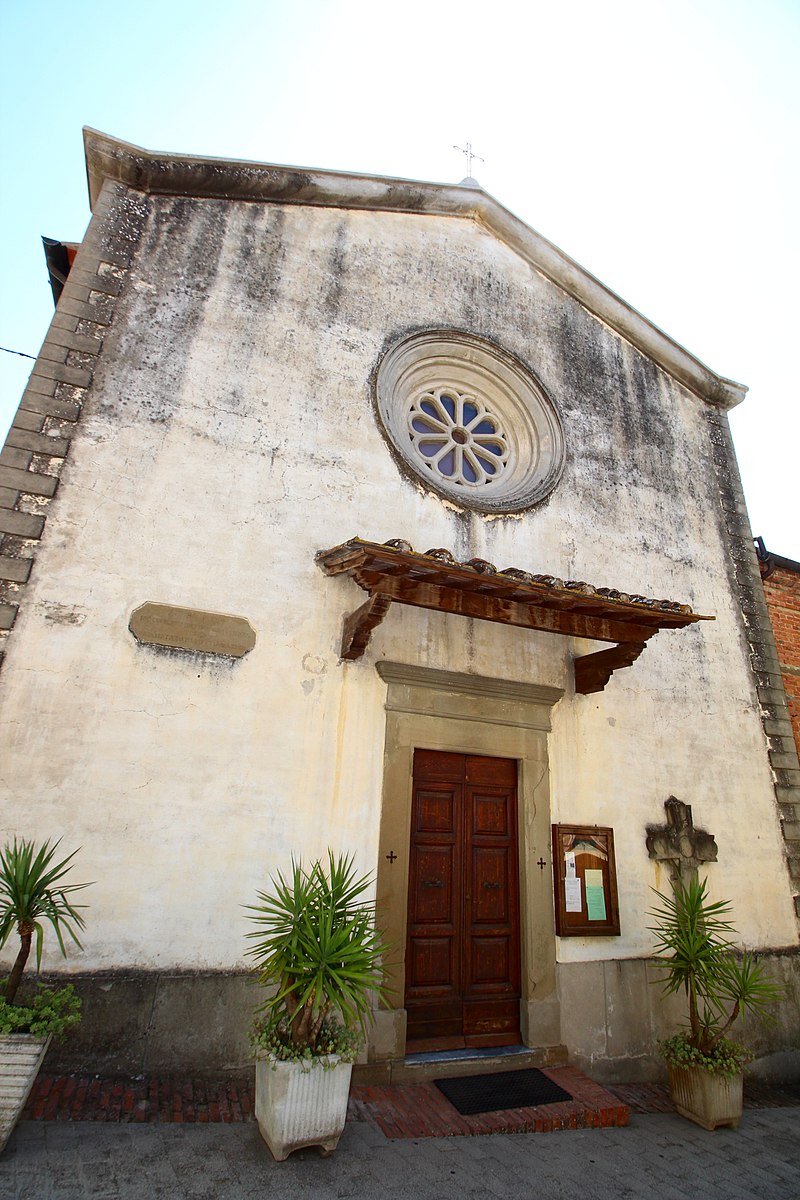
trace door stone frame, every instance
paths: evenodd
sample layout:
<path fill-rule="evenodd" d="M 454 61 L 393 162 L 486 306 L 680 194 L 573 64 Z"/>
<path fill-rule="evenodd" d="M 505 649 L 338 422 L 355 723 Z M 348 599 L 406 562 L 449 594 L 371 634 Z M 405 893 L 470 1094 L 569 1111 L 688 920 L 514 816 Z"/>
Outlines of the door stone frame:
<path fill-rule="evenodd" d="M 413 779 L 414 748 L 515 759 L 518 763 L 518 845 L 520 880 L 521 1031 L 525 1044 L 534 1048 L 560 1044 L 560 1010 L 556 987 L 555 932 L 551 870 L 536 865 L 541 858 L 549 865 L 551 855 L 548 735 L 551 728 L 550 711 L 565 693 L 558 688 L 382 661 L 375 668 L 387 687 L 383 787 L 377 870 L 377 922 L 391 948 L 388 977 L 389 1005 L 376 1013 L 367 1048 L 369 1062 L 401 1061 L 405 1058 L 406 1015 L 403 1003 L 405 992 L 405 961 L 410 833 Z"/>

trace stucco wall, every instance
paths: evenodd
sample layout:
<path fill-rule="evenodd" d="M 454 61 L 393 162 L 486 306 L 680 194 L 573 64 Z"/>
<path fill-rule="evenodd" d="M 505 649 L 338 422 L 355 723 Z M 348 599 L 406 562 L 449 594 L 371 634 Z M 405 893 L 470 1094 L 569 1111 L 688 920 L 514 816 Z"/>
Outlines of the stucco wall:
<path fill-rule="evenodd" d="M 374 669 L 379 659 L 564 688 L 549 736 L 552 820 L 614 826 L 623 934 L 609 939 L 558 939 L 562 964 L 647 954 L 650 889 L 668 882 L 644 850 L 645 825 L 663 820 L 663 801 L 671 794 L 693 805 L 695 821 L 717 837 L 720 862 L 709 869 L 712 895 L 732 898 L 737 926 L 750 946 L 795 946 L 792 898 L 755 688 L 731 583 L 709 441 L 708 407 L 474 222 L 454 218 L 150 196 L 139 246 L 116 307 L 0 679 L 5 830 L 82 846 L 75 874 L 92 880 L 85 954 L 70 957 L 68 969 L 235 969 L 243 964 L 243 905 L 292 854 L 316 855 L 331 846 L 353 850 L 364 869 L 375 868 L 379 836 L 386 688 Z M 524 516 L 490 518 L 456 510 L 404 475 L 390 455 L 374 416 L 373 376 L 384 349 L 402 334 L 428 326 L 463 329 L 496 341 L 531 368 L 561 413 L 568 451 L 564 476 L 548 500 Z M 354 583 L 322 577 L 313 555 L 356 534 L 377 541 L 403 536 L 419 550 L 445 545 L 456 554 L 690 603 L 717 620 L 655 637 L 632 668 L 616 673 L 601 694 L 575 697 L 570 660 L 597 645 L 395 606 L 358 663 L 337 661 L 342 617 L 364 599 Z M 256 647 L 238 662 L 141 646 L 126 628 L 133 609 L 149 600 L 241 615 L 257 630 Z"/>

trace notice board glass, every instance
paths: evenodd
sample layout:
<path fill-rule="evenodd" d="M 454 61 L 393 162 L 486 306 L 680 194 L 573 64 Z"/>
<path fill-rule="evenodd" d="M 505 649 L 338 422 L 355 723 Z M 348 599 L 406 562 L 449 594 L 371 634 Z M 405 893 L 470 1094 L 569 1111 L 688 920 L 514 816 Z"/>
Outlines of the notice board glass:
<path fill-rule="evenodd" d="M 555 824 L 552 828 L 556 931 L 561 936 L 611 936 L 620 934 L 620 930 L 613 834 L 613 829 L 600 826 Z"/>

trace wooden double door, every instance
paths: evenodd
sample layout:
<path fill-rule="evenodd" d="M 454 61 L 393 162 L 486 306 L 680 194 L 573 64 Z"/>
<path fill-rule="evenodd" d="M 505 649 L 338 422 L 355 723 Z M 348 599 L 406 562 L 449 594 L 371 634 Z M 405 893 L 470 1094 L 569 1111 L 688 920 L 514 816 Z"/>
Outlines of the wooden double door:
<path fill-rule="evenodd" d="M 517 763 L 511 759 L 415 750 L 414 767 L 406 960 L 407 1047 L 409 1051 L 505 1045 L 519 1043 L 520 958 L 519 947 L 519 879 L 517 833 Z"/>

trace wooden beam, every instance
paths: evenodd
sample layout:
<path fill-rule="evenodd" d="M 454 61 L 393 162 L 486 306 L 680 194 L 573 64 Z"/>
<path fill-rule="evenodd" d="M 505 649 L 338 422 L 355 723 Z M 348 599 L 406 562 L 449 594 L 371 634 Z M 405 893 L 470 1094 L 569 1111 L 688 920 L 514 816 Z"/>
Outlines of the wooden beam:
<path fill-rule="evenodd" d="M 391 604 L 391 597 L 381 593 L 375 593 L 362 605 L 344 619 L 341 653 L 341 659 L 352 661 L 362 656 L 368 644 L 372 631 L 384 618 Z"/>
<path fill-rule="evenodd" d="M 639 657 L 645 647 L 644 642 L 623 642 L 611 648 L 576 658 L 574 663 L 575 673 L 575 692 L 584 695 L 602 691 L 615 670 L 628 667 Z"/>
<path fill-rule="evenodd" d="M 459 590 L 432 583 L 424 583 L 401 577 L 384 577 L 376 585 L 373 595 L 384 595 L 399 603 L 520 627 L 607 642 L 644 642 L 658 631 L 653 626 L 566 611 L 556 610 L 529 602 L 521 603 L 493 596 Z"/>

